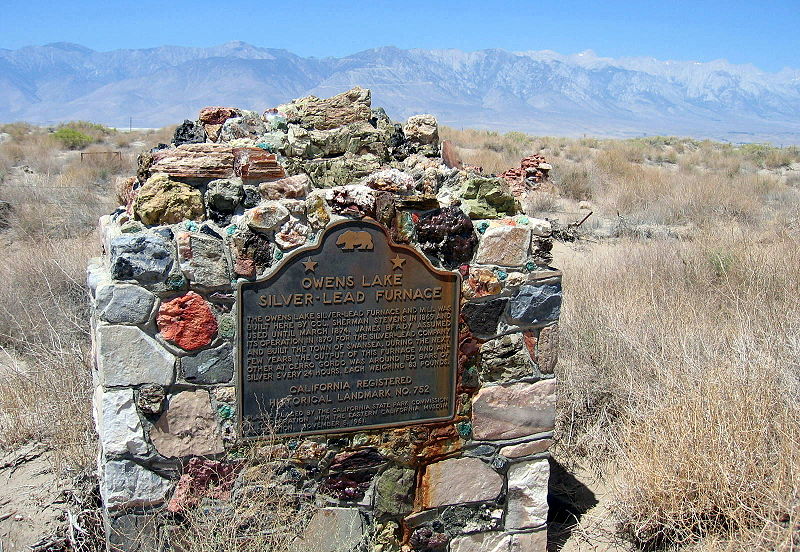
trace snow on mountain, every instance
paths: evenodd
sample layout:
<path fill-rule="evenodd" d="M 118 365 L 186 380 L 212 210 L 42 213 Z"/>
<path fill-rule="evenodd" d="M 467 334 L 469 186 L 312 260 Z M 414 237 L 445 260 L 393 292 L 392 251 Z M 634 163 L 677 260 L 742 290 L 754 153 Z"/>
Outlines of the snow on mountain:
<path fill-rule="evenodd" d="M 303 58 L 285 50 L 261 48 L 242 42 L 232 42 L 208 48 L 169 46 L 147 49 L 98 52 L 76 44 L 58 43 L 0 51 L 0 121 L 24 120 L 46 124 L 73 119 L 86 119 L 122 127 L 132 116 L 135 126 L 161 126 L 192 117 L 205 105 L 231 105 L 260 110 L 306 94 L 329 96 L 357 85 L 373 89 L 373 105 L 385 107 L 391 116 L 400 119 L 421 111 L 433 113 L 445 124 L 460 127 L 482 127 L 500 131 L 517 130 L 538 134 L 611 136 L 618 137 L 660 134 L 676 134 L 736 141 L 772 141 L 778 143 L 800 143 L 800 70 L 787 68 L 772 74 L 750 65 L 735 65 L 723 60 L 707 62 L 657 60 L 653 58 L 603 58 L 591 51 L 565 55 L 550 51 L 511 52 L 497 49 L 476 51 L 375 48 L 341 58 Z"/>

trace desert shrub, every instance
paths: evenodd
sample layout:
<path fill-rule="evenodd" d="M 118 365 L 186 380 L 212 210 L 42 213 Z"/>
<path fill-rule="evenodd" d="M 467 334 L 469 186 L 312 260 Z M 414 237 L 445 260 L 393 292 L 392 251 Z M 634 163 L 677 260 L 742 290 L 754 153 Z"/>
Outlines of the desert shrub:
<path fill-rule="evenodd" d="M 85 135 L 89 136 L 96 142 L 101 141 L 108 136 L 116 134 L 117 131 L 103 125 L 86 121 L 82 121 L 71 121 L 60 125 L 60 128 L 69 128 Z"/>
<path fill-rule="evenodd" d="M 738 148 L 741 155 L 752 162 L 757 166 L 763 168 L 773 169 L 789 165 L 800 160 L 800 150 L 796 147 L 780 148 L 764 144 L 744 144 Z"/>
<path fill-rule="evenodd" d="M 787 186 L 794 188 L 800 188 L 800 174 L 796 174 L 794 175 L 790 175 L 786 177 L 785 182 Z"/>
<path fill-rule="evenodd" d="M 41 131 L 40 128 L 25 122 L 14 122 L 0 125 L 0 132 L 6 133 L 10 135 L 13 141 L 22 141 L 27 136 Z"/>
<path fill-rule="evenodd" d="M 81 149 L 94 142 L 94 139 L 90 136 L 67 126 L 56 129 L 52 136 L 61 143 L 63 147 L 70 149 Z"/>
<path fill-rule="evenodd" d="M 56 128 L 52 135 L 63 147 L 70 149 L 82 149 L 93 143 L 101 142 L 107 137 L 116 133 L 116 131 L 102 125 L 85 121 L 72 121 L 60 125 Z"/>
<path fill-rule="evenodd" d="M 558 210 L 559 204 L 559 199 L 557 195 L 542 191 L 535 191 L 530 193 L 521 207 L 524 213 L 530 216 L 538 217 Z"/>
<path fill-rule="evenodd" d="M 577 200 L 583 200 L 592 199 L 593 191 L 592 175 L 590 171 L 590 165 L 584 164 L 565 162 L 557 162 L 554 166 L 554 175 L 553 179 L 560 193 L 565 196 Z"/>

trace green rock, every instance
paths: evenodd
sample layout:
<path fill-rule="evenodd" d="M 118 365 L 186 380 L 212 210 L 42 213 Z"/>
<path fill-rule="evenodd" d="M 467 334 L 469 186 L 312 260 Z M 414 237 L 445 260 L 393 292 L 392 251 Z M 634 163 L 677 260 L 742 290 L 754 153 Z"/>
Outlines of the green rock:
<path fill-rule="evenodd" d="M 136 233 L 144 231 L 145 228 L 143 224 L 137 221 L 126 221 L 120 228 L 120 233 Z"/>
<path fill-rule="evenodd" d="M 413 505 L 413 491 L 415 484 L 415 470 L 398 466 L 389 468 L 382 473 L 376 482 L 374 508 L 376 516 L 388 515 L 393 516 L 404 515 L 412 511 Z"/>
<path fill-rule="evenodd" d="M 472 431 L 472 426 L 471 422 L 467 421 L 463 421 L 456 424 L 456 428 L 459 434 L 462 438 L 467 439 L 471 435 Z"/>
<path fill-rule="evenodd" d="M 507 215 L 513 215 L 519 212 L 520 208 L 519 204 L 511 194 L 506 181 L 501 178 L 475 176 L 466 181 L 461 191 L 462 203 L 462 209 L 473 219 L 491 219 L 500 218 Z"/>
<path fill-rule="evenodd" d="M 289 174 L 298 174 L 305 173 L 310 177 L 315 187 L 324 188 L 350 184 L 355 182 L 380 168 L 383 160 L 376 155 L 368 153 L 359 156 L 348 152 L 339 157 L 316 159 L 305 161 L 290 158 L 287 162 L 287 166 Z"/>
<path fill-rule="evenodd" d="M 188 282 L 184 276 L 180 274 L 174 274 L 169 276 L 166 280 L 166 285 L 167 289 L 174 290 L 180 290 L 186 288 Z"/>
<path fill-rule="evenodd" d="M 217 408 L 218 414 L 221 419 L 229 419 L 233 417 L 233 409 L 231 405 L 225 404 L 220 404 Z"/>
<path fill-rule="evenodd" d="M 220 337 L 229 338 L 234 337 L 235 333 L 235 322 L 234 317 L 230 314 L 224 314 L 219 317 L 218 322 L 218 333 Z"/>
<path fill-rule="evenodd" d="M 481 380 L 485 382 L 500 382 L 519 379 L 533 375 L 535 371 L 533 363 L 525 345 L 522 335 L 517 333 L 503 336 L 488 341 L 481 347 L 479 368 Z"/>
<path fill-rule="evenodd" d="M 410 242 L 414 240 L 415 236 L 415 227 L 412 215 L 412 213 L 408 211 L 398 211 L 395 217 L 395 222 L 398 235 L 401 241 Z"/>
<path fill-rule="evenodd" d="M 284 132 L 269 132 L 258 137 L 257 147 L 273 152 L 284 152 L 287 147 L 287 134 Z"/>

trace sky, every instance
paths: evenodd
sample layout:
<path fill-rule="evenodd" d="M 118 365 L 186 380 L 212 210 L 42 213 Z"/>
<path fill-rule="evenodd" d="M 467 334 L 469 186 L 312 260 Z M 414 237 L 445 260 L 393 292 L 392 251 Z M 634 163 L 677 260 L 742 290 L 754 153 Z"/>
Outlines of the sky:
<path fill-rule="evenodd" d="M 647 56 L 663 59 L 708 61 L 722 58 L 734 63 L 751 63 L 767 71 L 777 71 L 784 67 L 800 68 L 800 0 L 761 0 L 739 1 L 704 0 L 618 1 L 612 0 L 510 1 L 472 0 L 447 1 L 433 0 L 329 0 L 278 2 L 183 0 L 103 0 L 15 1 L 0 0 L 0 48 L 12 49 L 55 42 L 74 42 L 99 51 L 172 45 L 204 47 L 239 39 L 259 47 L 284 48 L 302 56 L 339 57 L 382 45 L 406 48 L 456 48 L 469 51 L 490 48 L 518 51 L 549 49 L 567 55 L 591 49 L 604 57 Z"/>

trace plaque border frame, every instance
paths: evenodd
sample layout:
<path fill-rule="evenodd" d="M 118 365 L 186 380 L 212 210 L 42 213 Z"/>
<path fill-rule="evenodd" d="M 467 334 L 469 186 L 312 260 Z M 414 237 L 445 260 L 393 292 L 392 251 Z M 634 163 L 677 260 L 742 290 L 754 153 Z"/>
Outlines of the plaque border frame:
<path fill-rule="evenodd" d="M 272 437 L 276 438 L 323 435 L 332 435 L 391 428 L 440 423 L 452 421 L 456 416 L 456 406 L 458 371 L 458 359 L 460 307 L 462 288 L 462 277 L 459 271 L 444 270 L 434 266 L 425 254 L 410 245 L 397 243 L 393 240 L 386 227 L 371 217 L 359 219 L 340 220 L 329 224 L 319 232 L 317 239 L 313 242 L 298 248 L 285 255 L 264 277 L 251 280 L 240 279 L 235 286 L 235 304 L 236 334 L 235 339 L 236 353 L 234 357 L 236 409 L 235 432 L 238 439 L 249 441 Z M 286 433 L 276 433 L 261 435 L 245 435 L 243 429 L 243 395 L 244 359 L 243 334 L 240 330 L 243 326 L 242 291 L 245 286 L 267 282 L 278 276 L 282 269 L 300 256 L 315 251 L 321 250 L 326 236 L 340 227 L 354 225 L 363 226 L 365 223 L 381 231 L 385 235 L 389 249 L 405 251 L 415 257 L 430 271 L 441 276 L 455 277 L 455 292 L 452 299 L 451 332 L 450 338 L 453 345 L 450 362 L 451 377 L 450 410 L 448 416 L 407 421 L 336 428 L 329 430 L 315 430 Z"/>

